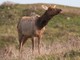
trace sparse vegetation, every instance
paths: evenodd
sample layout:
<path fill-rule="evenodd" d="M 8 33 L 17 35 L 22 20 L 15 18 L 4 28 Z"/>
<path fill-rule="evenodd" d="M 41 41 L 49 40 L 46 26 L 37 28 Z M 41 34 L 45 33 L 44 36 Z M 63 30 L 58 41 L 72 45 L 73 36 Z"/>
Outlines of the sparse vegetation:
<path fill-rule="evenodd" d="M 42 37 L 41 48 L 41 55 L 39 56 L 35 53 L 33 57 L 30 50 L 31 50 L 31 41 L 26 42 L 25 46 L 27 47 L 23 49 L 27 49 L 26 50 L 26 51 L 24 50 L 23 53 L 24 57 L 23 55 L 23 60 L 50 60 L 80 60 L 80 14 L 79 16 L 80 12 L 80 8 L 75 8 L 71 7 L 61 6 L 58 5 L 58 9 L 59 8 L 63 9 L 63 12 L 57 16 L 53 17 L 53 18 L 48 24 L 46 27 L 46 31 L 45 31 L 43 39 Z M 13 60 L 18 60 L 18 38 L 16 26 L 21 16 L 28 15 L 29 17 L 29 13 L 34 12 L 37 14 L 38 14 L 42 15 L 44 12 L 45 11 L 41 8 L 41 4 L 31 4 L 33 5 L 27 4 L 17 4 L 5 6 L 5 4 L 0 6 L 0 60 L 11 60 L 15 59 Z M 48 6 L 50 5 L 45 4 Z M 3 58 L 4 57 L 6 58 Z"/>

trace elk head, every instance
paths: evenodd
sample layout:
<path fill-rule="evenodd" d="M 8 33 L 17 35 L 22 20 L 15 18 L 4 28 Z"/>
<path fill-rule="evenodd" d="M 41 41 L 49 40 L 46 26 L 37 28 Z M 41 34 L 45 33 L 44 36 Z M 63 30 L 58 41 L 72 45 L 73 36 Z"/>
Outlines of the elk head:
<path fill-rule="evenodd" d="M 42 5 L 42 8 L 46 10 L 46 15 L 53 16 L 58 14 L 63 10 L 56 8 L 56 5 L 47 7 L 47 6 Z"/>

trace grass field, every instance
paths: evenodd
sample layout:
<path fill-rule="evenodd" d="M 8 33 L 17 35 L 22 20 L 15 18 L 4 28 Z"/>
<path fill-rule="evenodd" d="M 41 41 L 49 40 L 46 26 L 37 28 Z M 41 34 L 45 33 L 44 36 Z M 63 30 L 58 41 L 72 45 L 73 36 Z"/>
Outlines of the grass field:
<path fill-rule="evenodd" d="M 31 52 L 31 40 L 29 39 L 26 43 L 24 47 L 22 55 L 21 60 L 80 60 L 80 8 L 76 8 L 72 7 L 62 6 L 58 5 L 57 7 L 62 9 L 63 11 L 62 13 L 52 18 L 51 20 L 46 27 L 46 31 L 44 33 L 43 37 L 41 41 L 41 55 L 38 54 L 37 49 L 37 44 L 36 44 L 34 56 Z M 24 16 L 25 15 L 29 16 L 32 12 L 36 12 L 34 13 L 41 15 L 46 11 L 41 8 L 41 4 L 33 4 L 31 5 L 27 4 L 23 4 L 7 5 L 5 4 L 0 6 L 0 60 L 19 60 L 18 42 L 17 28 L 16 28 L 18 20 L 19 22 L 20 17 Z M 48 6 L 50 5 L 46 4 L 44 4 Z"/>

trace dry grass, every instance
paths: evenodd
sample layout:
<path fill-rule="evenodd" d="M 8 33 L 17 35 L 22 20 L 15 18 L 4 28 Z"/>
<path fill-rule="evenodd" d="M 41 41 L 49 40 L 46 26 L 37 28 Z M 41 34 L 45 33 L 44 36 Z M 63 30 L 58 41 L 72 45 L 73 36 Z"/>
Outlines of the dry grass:
<path fill-rule="evenodd" d="M 52 44 L 48 44 L 48 46 L 45 42 L 41 41 L 41 54 L 39 55 L 37 51 L 37 45 L 34 52 L 34 54 L 32 54 L 31 47 L 31 42 L 29 46 L 27 46 L 25 45 L 23 49 L 23 51 L 20 58 L 20 54 L 19 51 L 15 44 L 8 44 L 3 47 L 5 48 L 0 49 L 0 60 L 20 60 L 18 59 L 25 60 L 34 60 L 39 58 L 39 59 L 43 58 L 41 59 L 47 60 L 49 56 L 54 56 L 55 60 L 56 59 L 58 56 L 60 60 L 64 59 L 62 60 L 64 60 L 67 55 L 68 55 L 70 51 L 73 51 L 74 55 L 75 53 L 74 54 L 75 50 L 77 53 L 80 49 L 80 37 L 77 37 L 73 35 L 68 35 L 68 40 L 66 42 L 62 42 L 58 41 L 59 42 L 53 42 Z M 79 55 L 80 53 L 80 52 L 78 53 Z M 56 55 L 57 57 L 55 57 Z M 47 59 L 44 59 L 45 58 Z"/>

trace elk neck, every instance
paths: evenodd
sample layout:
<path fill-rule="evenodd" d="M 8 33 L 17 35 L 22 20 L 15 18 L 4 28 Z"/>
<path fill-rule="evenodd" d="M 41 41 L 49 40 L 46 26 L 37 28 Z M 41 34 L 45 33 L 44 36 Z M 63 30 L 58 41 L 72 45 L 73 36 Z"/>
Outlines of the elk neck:
<path fill-rule="evenodd" d="M 37 19 L 36 24 L 37 28 L 40 29 L 41 29 L 47 25 L 49 21 L 53 16 L 48 15 L 47 12 L 47 10 L 42 16 Z"/>

